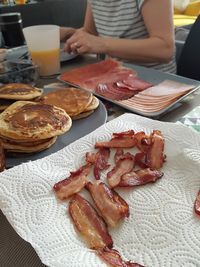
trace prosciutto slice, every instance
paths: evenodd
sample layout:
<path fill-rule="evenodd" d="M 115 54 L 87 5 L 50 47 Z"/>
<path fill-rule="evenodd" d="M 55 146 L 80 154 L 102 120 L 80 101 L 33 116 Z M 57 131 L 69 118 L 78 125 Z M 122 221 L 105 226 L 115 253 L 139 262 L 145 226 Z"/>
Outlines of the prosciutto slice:
<path fill-rule="evenodd" d="M 89 182 L 86 186 L 86 187 L 90 193 L 93 200 L 101 215 L 109 226 L 114 227 L 124 218 L 129 216 L 129 209 L 128 205 L 125 200 L 120 197 L 118 193 L 111 189 L 104 183 L 103 182 L 97 183 L 98 182 L 94 183 Z"/>
<path fill-rule="evenodd" d="M 130 261 L 124 261 L 121 257 L 118 251 L 114 249 L 105 248 L 102 250 L 98 250 L 98 252 L 97 252 L 100 257 L 105 263 L 109 264 L 109 266 L 116 267 L 145 267 L 137 263 L 134 263 Z"/>
<path fill-rule="evenodd" d="M 91 164 L 88 163 L 80 168 L 76 171 L 71 173 L 69 177 L 55 184 L 53 188 L 57 196 L 60 200 L 63 200 L 68 198 L 74 194 L 80 192 L 83 187 L 84 189 L 84 187 L 88 181 L 88 175 L 91 169 Z"/>
<path fill-rule="evenodd" d="M 90 204 L 90 203 L 81 196 L 77 194 L 72 197 L 72 198 L 69 203 L 69 213 L 75 226 L 88 245 L 90 249 L 101 249 L 105 247 L 107 247 L 111 248 L 113 244 L 112 238 L 111 237 L 108 232 L 106 224 L 96 211 Z"/>
<path fill-rule="evenodd" d="M 155 181 L 163 176 L 163 173 L 157 170 L 151 170 L 150 168 L 146 168 L 146 169 L 139 170 L 130 172 L 130 173 L 125 174 L 122 176 L 121 177 L 120 183 L 117 185 L 120 187 L 132 187 L 142 185 L 146 185 L 144 184 L 155 182 Z"/>
<path fill-rule="evenodd" d="M 110 83 L 110 82 L 114 83 L 119 80 L 124 80 L 131 74 L 132 76 L 136 76 L 137 74 L 134 70 L 128 69 L 122 66 L 122 63 L 118 61 L 114 60 L 110 58 L 103 61 L 101 61 L 97 63 L 91 64 L 78 68 L 68 71 L 62 74 L 60 77 L 61 80 L 67 82 L 77 85 L 85 89 L 89 90 L 94 91 L 96 87 L 99 83 Z"/>

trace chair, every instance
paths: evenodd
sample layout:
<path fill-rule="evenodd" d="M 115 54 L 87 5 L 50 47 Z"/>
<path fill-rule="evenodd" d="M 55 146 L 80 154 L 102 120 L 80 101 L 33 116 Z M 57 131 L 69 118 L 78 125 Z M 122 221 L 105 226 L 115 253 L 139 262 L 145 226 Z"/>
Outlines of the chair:
<path fill-rule="evenodd" d="M 177 63 L 177 73 L 178 75 L 186 77 L 200 81 L 200 55 L 199 51 L 200 47 L 200 14 L 191 28 L 187 38 L 183 47 Z"/>

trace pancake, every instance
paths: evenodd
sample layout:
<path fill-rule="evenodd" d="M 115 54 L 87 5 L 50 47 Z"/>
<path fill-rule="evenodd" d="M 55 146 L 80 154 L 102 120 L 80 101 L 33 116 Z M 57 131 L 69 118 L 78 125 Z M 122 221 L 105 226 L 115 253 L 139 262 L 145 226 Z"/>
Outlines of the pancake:
<path fill-rule="evenodd" d="M 63 109 L 64 109 L 69 116 L 74 116 L 79 114 L 82 113 L 91 102 L 92 100 L 92 95 L 91 93 L 77 88 L 69 87 L 67 88 L 59 89 L 53 92 L 48 93 L 41 98 L 41 102 L 47 104 L 54 105 Z"/>
<path fill-rule="evenodd" d="M 2 140 L 2 145 L 5 150 L 9 152 L 29 153 L 32 153 L 41 151 L 46 149 L 50 147 L 56 142 L 57 138 L 57 136 L 43 141 L 42 143 L 36 144 L 33 142 L 34 143 L 29 142 L 31 143 L 27 146 L 27 144 L 23 146 L 23 142 L 22 144 L 14 144 L 7 142 L 4 140 Z"/>
<path fill-rule="evenodd" d="M 60 135 L 68 131 L 71 127 L 72 123 L 71 119 L 67 113 L 62 109 L 58 107 L 50 105 L 39 103 L 27 101 L 17 101 L 11 105 L 5 110 L 0 114 L 0 135 L 8 139 L 28 141 L 34 141 L 42 139 L 45 139 L 59 135 Z"/>
<path fill-rule="evenodd" d="M 90 110 L 92 111 L 83 112 L 79 114 L 72 117 L 71 116 L 72 120 L 76 120 L 81 119 L 87 117 L 93 113 L 94 111 L 95 110 Z"/>
<path fill-rule="evenodd" d="M 91 103 L 88 105 L 84 111 L 85 112 L 91 111 L 95 109 L 99 106 L 99 99 L 97 97 L 93 96 Z"/>
<path fill-rule="evenodd" d="M 18 83 L 8 83 L 10 84 L 5 84 L 0 86 L 0 99 L 4 99 L 23 100 L 29 100 L 33 99 L 42 95 L 43 91 L 43 90 L 32 86 L 28 84 Z"/>

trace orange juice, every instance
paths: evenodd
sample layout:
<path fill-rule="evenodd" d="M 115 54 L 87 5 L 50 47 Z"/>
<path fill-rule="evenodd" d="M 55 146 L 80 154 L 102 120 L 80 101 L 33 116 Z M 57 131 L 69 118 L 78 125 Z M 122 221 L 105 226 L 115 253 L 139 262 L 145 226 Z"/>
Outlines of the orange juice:
<path fill-rule="evenodd" d="M 47 76 L 55 74 L 58 74 L 60 71 L 60 49 L 52 49 L 54 50 L 42 51 L 30 51 L 31 57 L 32 57 L 32 61 L 39 67 L 39 74 L 42 76 Z"/>
<path fill-rule="evenodd" d="M 18 4 L 25 4 L 26 2 L 26 0 L 15 0 L 15 3 Z"/>

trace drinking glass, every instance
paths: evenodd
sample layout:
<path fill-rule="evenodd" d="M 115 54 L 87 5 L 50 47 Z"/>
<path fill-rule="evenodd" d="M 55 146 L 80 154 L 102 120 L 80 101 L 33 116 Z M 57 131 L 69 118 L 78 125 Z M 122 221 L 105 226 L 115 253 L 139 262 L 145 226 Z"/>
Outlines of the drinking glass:
<path fill-rule="evenodd" d="M 32 26 L 24 28 L 23 31 L 24 35 L 28 48 L 30 54 L 33 62 L 35 64 L 39 67 L 39 76 L 49 76 L 54 75 L 60 73 L 60 39 L 59 26 L 53 25 L 38 25 L 36 26 Z"/>

